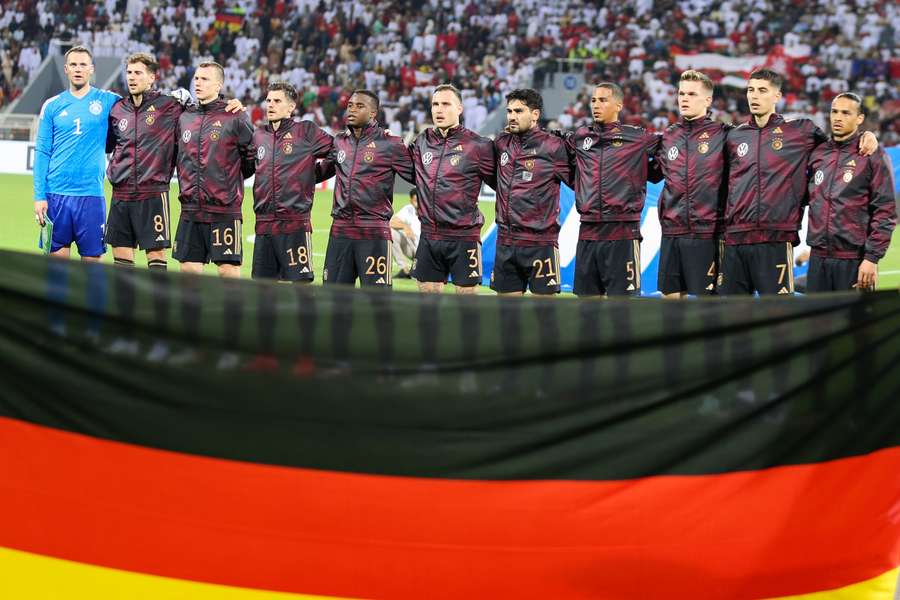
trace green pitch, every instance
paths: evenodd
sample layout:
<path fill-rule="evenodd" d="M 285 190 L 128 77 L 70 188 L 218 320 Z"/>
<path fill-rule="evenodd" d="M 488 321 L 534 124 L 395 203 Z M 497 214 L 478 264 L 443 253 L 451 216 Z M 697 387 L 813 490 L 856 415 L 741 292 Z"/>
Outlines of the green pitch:
<path fill-rule="evenodd" d="M 0 212 L 0 248 L 31 252 L 39 252 L 37 245 L 39 228 L 34 220 L 32 203 L 29 199 L 33 198 L 32 177 L 25 175 L 0 174 L 0 186 L 8 200 Z M 312 211 L 313 237 L 313 264 L 316 275 L 315 284 L 321 284 L 321 275 L 331 222 L 332 192 L 316 192 Z M 255 217 L 252 207 L 252 191 L 247 187 L 243 206 L 245 241 L 242 277 L 251 278 L 253 235 L 255 224 Z M 180 212 L 180 205 L 177 199 L 177 184 L 171 187 L 171 216 L 173 237 Z M 486 227 L 494 221 L 494 203 L 481 203 L 480 208 L 485 215 Z M 400 279 L 393 282 L 394 290 L 416 290 L 415 281 Z M 394 199 L 394 211 L 398 210 L 408 203 L 408 195 L 396 195 Z M 137 252 L 135 263 L 141 267 L 147 267 L 143 252 Z M 112 263 L 112 252 L 108 249 L 103 258 L 104 262 Z M 215 265 L 206 265 L 205 272 L 212 275 L 216 274 Z M 107 182 L 106 187 L 106 198 L 111 198 L 111 189 Z M 170 269 L 177 270 L 177 262 L 170 259 Z M 391 268 L 395 274 L 398 269 L 395 263 Z M 73 244 L 73 255 L 77 253 Z"/>
<path fill-rule="evenodd" d="M 39 229 L 34 221 L 32 197 L 32 178 L 25 175 L 0 175 L 0 186 L 7 200 L 0 214 L 0 247 L 19 251 L 38 252 L 37 243 Z M 313 264 L 317 275 L 316 284 L 321 283 L 321 273 L 331 220 L 330 215 L 332 200 L 332 192 L 317 192 L 312 210 L 313 234 Z M 900 243 L 894 241 L 887 255 L 880 263 L 879 288 L 900 287 Z M 252 234 L 254 230 L 255 218 L 252 209 L 252 195 L 248 188 L 243 206 L 245 229 L 245 256 L 242 271 L 244 277 L 250 278 L 252 251 Z M 172 224 L 177 223 L 180 208 L 177 199 L 177 186 L 172 186 L 171 198 Z M 480 207 L 485 216 L 486 226 L 494 220 L 494 203 L 481 203 Z M 394 280 L 394 288 L 400 290 L 415 290 L 415 283 L 409 280 Z M 408 197 L 398 194 L 394 200 L 395 212 L 408 202 Z M 136 263 L 140 266 L 146 266 L 143 254 L 138 252 Z M 109 250 L 104 256 L 104 261 L 112 263 L 112 255 Z M 208 273 L 215 274 L 215 266 L 209 265 L 206 269 Z M 112 194 L 107 183 L 107 199 Z"/>

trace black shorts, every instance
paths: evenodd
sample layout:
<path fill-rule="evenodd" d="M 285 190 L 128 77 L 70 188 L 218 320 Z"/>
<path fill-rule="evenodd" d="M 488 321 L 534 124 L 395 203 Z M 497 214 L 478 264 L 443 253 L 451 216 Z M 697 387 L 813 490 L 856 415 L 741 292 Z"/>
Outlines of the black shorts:
<path fill-rule="evenodd" d="M 212 223 L 208 223 L 186 220 L 182 215 L 178 225 L 173 252 L 173 258 L 181 262 L 242 264 L 242 220 L 230 220 Z"/>
<path fill-rule="evenodd" d="M 720 271 L 722 240 L 710 239 L 701 239 L 677 236 L 679 237 L 663 237 L 661 245 L 658 276 L 658 288 L 664 294 L 684 292 L 696 296 L 709 295 L 715 293 L 718 275 Z"/>
<path fill-rule="evenodd" d="M 834 291 L 845 291 L 854 290 L 858 281 L 858 272 L 861 261 L 857 259 L 844 259 L 821 257 L 813 254 L 810 258 L 807 279 L 806 293 L 816 293 Z"/>
<path fill-rule="evenodd" d="M 558 249 L 552 245 L 540 246 L 519 246 L 503 245 L 498 243 L 496 247 L 495 259 L 490 286 L 494 290 L 500 293 L 524 292 L 529 288 L 533 294 L 552 294 L 560 292 L 559 256 Z"/>
<path fill-rule="evenodd" d="M 169 198 L 167 191 L 155 196 L 140 200 L 112 200 L 104 235 L 104 241 L 115 248 L 120 247 L 139 248 L 143 250 L 157 250 L 171 247 Z"/>
<path fill-rule="evenodd" d="M 581 296 L 595 296 L 599 295 L 618 296 L 639 296 L 641 287 L 640 240 L 579 240 L 577 244 L 574 284 L 574 294 Z"/>
<path fill-rule="evenodd" d="M 312 257 L 311 232 L 297 231 L 289 233 L 256 235 L 253 253 L 252 272 L 252 279 L 275 279 L 287 281 L 314 281 Z"/>
<path fill-rule="evenodd" d="M 762 295 L 793 294 L 794 290 L 793 268 L 794 264 L 792 243 L 788 242 L 765 242 L 767 243 L 746 244 L 726 246 L 723 269 L 723 283 L 720 293 L 724 295 L 752 295 L 755 291 Z"/>
<path fill-rule="evenodd" d="M 392 240 L 376 239 L 352 239 L 340 237 L 330 237 L 327 248 L 323 273 L 323 284 L 341 284 L 354 285 L 358 278 L 361 286 L 392 286 L 391 270 L 392 266 Z"/>
<path fill-rule="evenodd" d="M 462 287 L 469 287 L 481 284 L 482 280 L 482 258 L 480 241 L 452 240 L 432 240 L 422 237 L 418 246 L 413 266 L 413 277 L 420 282 L 437 283 L 446 283 L 449 275 L 455 285 Z"/>

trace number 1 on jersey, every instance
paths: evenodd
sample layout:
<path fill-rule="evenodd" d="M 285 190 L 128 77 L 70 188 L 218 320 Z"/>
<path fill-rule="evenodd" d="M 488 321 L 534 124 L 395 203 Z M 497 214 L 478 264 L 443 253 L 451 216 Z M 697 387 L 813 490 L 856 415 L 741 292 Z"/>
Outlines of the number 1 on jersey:
<path fill-rule="evenodd" d="M 79 136 L 82 132 L 80 127 L 81 123 L 81 119 L 80 118 L 76 118 L 73 120 L 75 124 L 75 130 L 74 134 Z"/>

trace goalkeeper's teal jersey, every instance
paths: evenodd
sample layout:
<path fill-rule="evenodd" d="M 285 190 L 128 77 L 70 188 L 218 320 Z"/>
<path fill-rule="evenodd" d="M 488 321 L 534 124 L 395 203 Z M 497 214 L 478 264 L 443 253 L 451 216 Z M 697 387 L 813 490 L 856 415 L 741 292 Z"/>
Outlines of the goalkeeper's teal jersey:
<path fill-rule="evenodd" d="M 44 104 L 41 112 L 34 161 L 34 199 L 39 200 L 47 199 L 47 193 L 74 196 L 104 196 L 103 183 L 105 168 L 105 149 L 110 109 L 120 98 L 117 94 L 92 87 L 83 98 L 76 98 L 68 90 L 47 100 Z"/>

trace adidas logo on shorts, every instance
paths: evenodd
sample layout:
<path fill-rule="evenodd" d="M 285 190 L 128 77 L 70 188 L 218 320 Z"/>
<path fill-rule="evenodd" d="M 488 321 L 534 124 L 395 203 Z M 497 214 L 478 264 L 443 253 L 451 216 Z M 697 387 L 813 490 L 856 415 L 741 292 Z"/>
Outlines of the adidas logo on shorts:
<path fill-rule="evenodd" d="M 790 293 L 788 289 L 786 287 L 782 287 L 778 292 L 779 295 L 784 294 L 788 294 Z"/>
<path fill-rule="evenodd" d="M 549 280 L 548 285 L 552 286 L 557 285 L 557 283 L 555 279 L 550 279 L 550 282 Z"/>
<path fill-rule="evenodd" d="M 223 255 L 231 255 L 232 253 L 232 251 L 230 249 L 226 249 L 223 253 Z"/>
<path fill-rule="evenodd" d="M 477 271 L 473 271 L 470 275 L 469 277 L 480 277 L 480 275 Z"/>
<path fill-rule="evenodd" d="M 299 272 L 303 273 L 307 273 L 309 272 L 309 268 L 307 267 L 303 267 L 303 269 Z"/>
<path fill-rule="evenodd" d="M 383 277 L 379 277 L 377 281 L 376 280 L 376 284 L 384 284 L 386 283 Z"/>
<path fill-rule="evenodd" d="M 711 291 L 714 289 L 714 285 L 713 284 L 709 284 L 706 288 L 706 290 Z"/>
<path fill-rule="evenodd" d="M 162 235 L 158 235 L 155 241 L 164 241 L 164 237 Z"/>
<path fill-rule="evenodd" d="M 635 288 L 634 284 L 629 284 L 628 288 L 627 286 L 627 291 L 634 291 L 635 289 Z"/>

